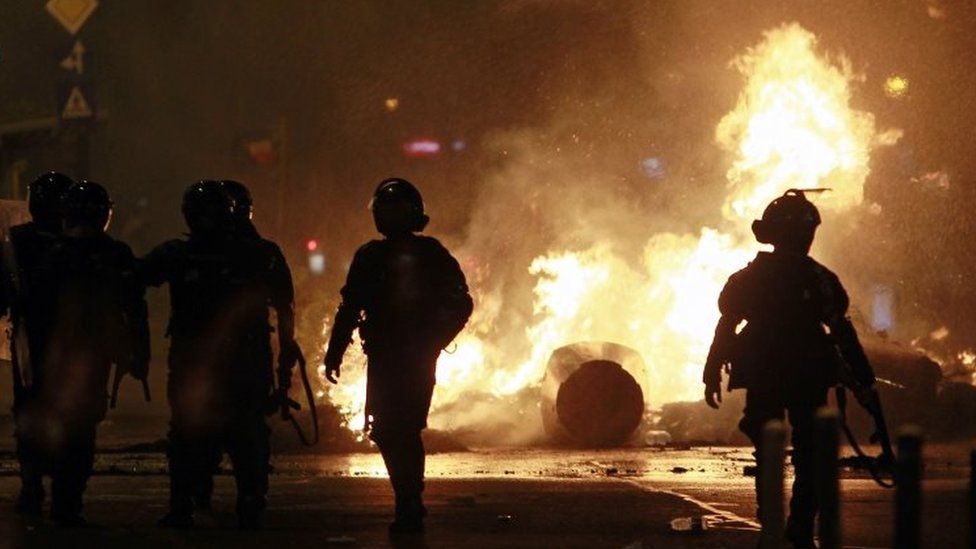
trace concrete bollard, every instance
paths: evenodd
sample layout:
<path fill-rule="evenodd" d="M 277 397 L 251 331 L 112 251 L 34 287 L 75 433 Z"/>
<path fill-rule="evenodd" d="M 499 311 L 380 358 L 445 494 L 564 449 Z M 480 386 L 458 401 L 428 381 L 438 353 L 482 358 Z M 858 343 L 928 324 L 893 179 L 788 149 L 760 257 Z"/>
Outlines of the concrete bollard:
<path fill-rule="evenodd" d="M 840 495 L 838 467 L 840 419 L 836 409 L 824 407 L 818 411 L 816 419 L 816 432 L 815 471 L 816 491 L 819 510 L 818 533 L 821 549 L 837 549 L 841 548 Z"/>
<path fill-rule="evenodd" d="M 898 447 L 894 473 L 896 483 L 895 506 L 895 526 L 893 548 L 898 549 L 918 549 L 921 544 L 920 520 L 921 516 L 921 483 L 923 466 L 922 455 L 922 437 L 920 428 L 913 425 L 907 425 L 900 430 L 897 442 Z"/>
<path fill-rule="evenodd" d="M 969 489 L 968 497 L 969 525 L 969 548 L 976 549 L 976 450 L 972 450 L 970 457 L 970 466 Z"/>
<path fill-rule="evenodd" d="M 762 528 L 759 545 L 760 549 L 778 549 L 784 546 L 785 515 L 784 506 L 784 469 L 786 434 L 786 427 L 782 421 L 773 420 L 766 423 L 762 434 L 763 440 L 759 457 L 759 467 L 757 480 L 760 521 Z"/>

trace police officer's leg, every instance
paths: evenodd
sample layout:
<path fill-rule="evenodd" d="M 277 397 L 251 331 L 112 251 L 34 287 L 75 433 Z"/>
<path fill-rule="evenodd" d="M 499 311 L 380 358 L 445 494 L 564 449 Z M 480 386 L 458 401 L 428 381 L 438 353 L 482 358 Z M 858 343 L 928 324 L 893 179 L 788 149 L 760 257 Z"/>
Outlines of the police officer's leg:
<path fill-rule="evenodd" d="M 174 420 L 171 425 L 168 437 L 167 455 L 170 479 L 170 515 L 181 517 L 190 517 L 192 513 L 192 501 L 191 497 L 194 481 L 193 477 L 195 444 L 197 437 L 193 437 L 189 428 Z"/>
<path fill-rule="evenodd" d="M 262 407 L 235 418 L 227 428 L 227 450 L 232 462 L 235 481 L 237 489 L 237 503 L 236 507 L 240 528 L 245 529 L 261 528 L 269 484 L 270 460 L 270 430 L 265 421 Z"/>
<path fill-rule="evenodd" d="M 739 423 L 739 428 L 750 440 L 755 448 L 754 455 L 757 466 L 755 482 L 757 501 L 757 516 L 762 518 L 762 512 L 759 508 L 761 488 L 760 484 L 762 476 L 758 469 L 762 467 L 761 457 L 762 453 L 762 431 L 766 423 L 774 419 L 783 420 L 786 413 L 780 396 L 771 391 L 748 389 L 746 397 L 746 403 L 742 418 Z"/>
<path fill-rule="evenodd" d="M 170 478 L 170 509 L 168 514 L 159 521 L 161 527 L 188 528 L 193 525 L 193 497 L 197 492 L 197 486 L 215 451 L 220 452 L 219 432 L 189 418 L 175 410 L 169 431 L 167 454 Z"/>
<path fill-rule="evenodd" d="M 218 472 L 223 456 L 223 451 L 222 447 L 215 444 L 208 449 L 210 454 L 203 458 L 205 462 L 198 471 L 199 477 L 195 482 L 194 501 L 194 508 L 200 510 L 211 508 L 212 496 L 214 489 L 214 475 Z"/>
<path fill-rule="evenodd" d="M 409 520 L 421 520 L 426 516 L 427 512 L 423 504 L 422 495 L 424 490 L 425 450 L 420 430 L 413 430 L 403 434 L 401 453 L 403 462 L 400 466 L 399 493 L 403 494 L 400 514 Z"/>
<path fill-rule="evenodd" d="M 395 425 L 388 425 L 378 422 L 373 429 L 371 437 L 378 447 L 384 460 L 395 496 L 396 506 L 396 521 L 392 527 L 397 529 L 397 525 L 418 525 L 426 514 L 422 501 L 425 454 L 420 430 L 415 428 L 405 428 Z"/>
<path fill-rule="evenodd" d="M 17 511 L 25 515 L 39 517 L 42 513 L 42 509 L 44 498 L 43 477 L 45 456 L 40 435 L 38 422 L 23 405 L 23 401 L 15 404 L 14 415 L 16 447 L 16 455 L 18 460 L 21 483 L 21 489 L 17 504 Z"/>
<path fill-rule="evenodd" d="M 796 546 L 813 546 L 814 523 L 818 509 L 814 474 L 815 444 L 815 413 L 821 404 L 789 406 L 789 417 L 792 428 L 792 443 L 793 447 L 792 462 L 794 469 L 794 480 L 790 505 L 790 514 L 787 526 L 787 534 Z"/>
<path fill-rule="evenodd" d="M 426 510 L 423 504 L 422 495 L 424 487 L 425 451 L 421 434 L 425 425 L 434 383 L 427 383 L 422 380 L 416 380 L 411 384 L 402 385 L 396 393 L 384 396 L 390 401 L 375 418 L 373 431 L 371 437 L 379 448 L 386 464 L 396 499 L 396 518 L 391 527 L 391 532 L 422 532 Z"/>
<path fill-rule="evenodd" d="M 63 526 L 81 526 L 86 521 L 81 517 L 83 494 L 92 472 L 94 459 L 97 421 L 65 422 L 62 426 L 62 434 L 61 443 L 56 451 L 52 471 L 52 499 L 51 518 Z"/>

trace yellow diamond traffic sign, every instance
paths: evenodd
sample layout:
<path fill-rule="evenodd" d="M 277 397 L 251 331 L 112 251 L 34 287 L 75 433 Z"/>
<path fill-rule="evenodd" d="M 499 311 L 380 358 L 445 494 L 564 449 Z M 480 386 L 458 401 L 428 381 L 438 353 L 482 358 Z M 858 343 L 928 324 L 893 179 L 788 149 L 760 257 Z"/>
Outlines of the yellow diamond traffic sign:
<path fill-rule="evenodd" d="M 47 11 L 73 35 L 77 33 L 98 6 L 98 0 L 49 0 L 45 6 Z"/>

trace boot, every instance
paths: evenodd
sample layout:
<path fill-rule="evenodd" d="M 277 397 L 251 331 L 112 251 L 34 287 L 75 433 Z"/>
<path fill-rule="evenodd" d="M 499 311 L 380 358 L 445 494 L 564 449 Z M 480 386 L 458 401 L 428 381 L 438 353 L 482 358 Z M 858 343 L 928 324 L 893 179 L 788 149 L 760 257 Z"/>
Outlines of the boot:
<path fill-rule="evenodd" d="M 206 476 L 201 479 L 196 487 L 193 497 L 194 507 L 197 510 L 210 510 L 212 506 L 212 496 L 214 489 L 214 481 L 212 476 Z"/>
<path fill-rule="evenodd" d="M 39 518 L 43 515 L 44 490 L 40 478 L 36 479 L 24 479 L 15 507 L 16 512 L 26 517 Z"/>
<path fill-rule="evenodd" d="M 87 521 L 82 515 L 82 492 L 85 484 L 76 478 L 56 476 L 52 480 L 52 502 L 50 514 L 50 518 L 58 527 L 67 528 L 75 528 L 87 526 Z"/>
<path fill-rule="evenodd" d="M 84 516 L 79 513 L 62 512 L 56 513 L 52 512 L 51 517 L 52 521 L 60 528 L 83 528 L 89 525 Z"/>
<path fill-rule="evenodd" d="M 174 529 L 189 529 L 194 526 L 193 511 L 193 506 L 192 501 L 189 497 L 175 496 L 171 496 L 170 505 L 170 510 L 167 514 L 157 521 L 157 526 L 161 528 Z"/>
<path fill-rule="evenodd" d="M 814 539 L 814 525 L 812 520 L 807 520 L 797 519 L 792 515 L 788 518 L 785 533 L 787 541 L 789 541 L 795 549 L 812 549 L 817 548 Z"/>
<path fill-rule="evenodd" d="M 200 493 L 200 494 L 195 495 L 193 499 L 194 503 L 194 508 L 197 510 L 210 510 L 212 507 L 212 498 L 211 494 Z"/>
<path fill-rule="evenodd" d="M 390 534 L 396 535 L 401 534 L 420 534 L 425 531 L 424 520 L 427 515 L 426 507 L 422 504 L 422 499 L 420 495 L 409 495 L 411 496 L 397 497 L 395 520 L 390 524 L 389 529 Z"/>
<path fill-rule="evenodd" d="M 157 526 L 161 528 L 182 530 L 194 528 L 194 520 L 192 514 L 188 512 L 176 511 L 171 511 L 157 521 Z"/>
<path fill-rule="evenodd" d="M 240 530 L 260 530 L 263 525 L 263 514 L 266 507 L 266 498 L 263 496 L 239 496 L 236 508 L 238 519 L 238 525 Z"/>

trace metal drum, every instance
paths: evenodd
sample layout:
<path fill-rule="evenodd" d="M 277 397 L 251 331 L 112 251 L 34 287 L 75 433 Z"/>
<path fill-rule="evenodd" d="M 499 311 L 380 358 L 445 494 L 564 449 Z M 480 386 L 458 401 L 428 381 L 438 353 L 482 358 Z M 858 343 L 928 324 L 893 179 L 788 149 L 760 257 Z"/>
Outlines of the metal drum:
<path fill-rule="evenodd" d="M 644 388 L 641 384 L 646 377 L 643 361 L 637 352 L 622 345 L 606 342 L 584 342 L 566 346 L 553 351 L 542 386 L 542 417 L 546 432 L 552 441 L 558 444 L 589 447 L 621 446 L 629 440 L 640 425 L 644 415 Z"/>

